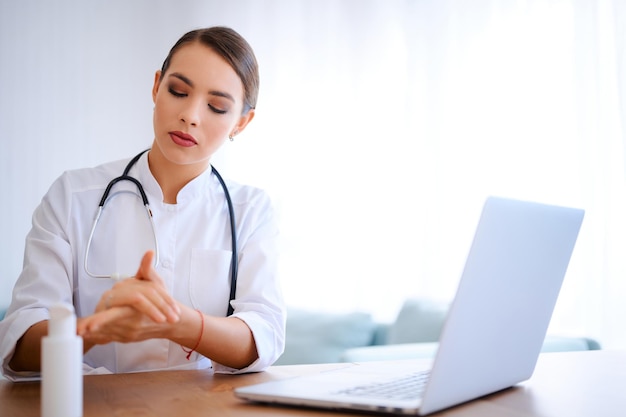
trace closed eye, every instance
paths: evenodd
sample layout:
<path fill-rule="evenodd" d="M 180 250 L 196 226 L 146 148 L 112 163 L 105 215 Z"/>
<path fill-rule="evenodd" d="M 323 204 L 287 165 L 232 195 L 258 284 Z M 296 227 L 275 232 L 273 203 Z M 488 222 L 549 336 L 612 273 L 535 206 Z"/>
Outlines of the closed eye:
<path fill-rule="evenodd" d="M 168 92 L 175 97 L 179 98 L 183 98 L 188 96 L 188 94 L 177 90 L 172 87 L 168 87 Z M 208 106 L 210 110 L 217 114 L 224 114 L 228 112 L 228 109 L 223 109 L 209 103 Z"/>
<path fill-rule="evenodd" d="M 176 97 L 186 97 L 187 95 L 187 94 L 179 92 L 170 87 L 169 86 L 168 91 L 169 93 Z"/>
<path fill-rule="evenodd" d="M 214 112 L 218 114 L 223 114 L 227 113 L 227 110 L 224 110 L 216 107 L 210 104 L 208 104 L 208 107 Z"/>

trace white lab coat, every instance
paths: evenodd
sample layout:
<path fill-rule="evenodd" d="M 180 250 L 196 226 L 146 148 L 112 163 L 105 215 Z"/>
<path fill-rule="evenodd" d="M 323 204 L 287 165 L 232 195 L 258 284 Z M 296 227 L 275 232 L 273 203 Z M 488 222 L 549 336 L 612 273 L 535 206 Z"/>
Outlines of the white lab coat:
<path fill-rule="evenodd" d="M 32 228 L 27 237 L 23 270 L 15 286 L 12 302 L 0 327 L 0 355 L 3 372 L 8 379 L 38 376 L 14 372 L 7 366 L 17 341 L 31 325 L 49 318 L 47 307 L 62 300 L 74 304 L 78 317 L 92 314 L 103 292 L 113 285 L 113 280 L 88 276 L 84 268 L 85 249 L 99 202 L 107 183 L 122 173 L 129 160 L 123 160 L 88 169 L 69 171 L 56 180 L 33 215 Z M 239 260 L 234 316 L 246 322 L 253 334 L 259 358 L 247 368 L 239 370 L 228 368 L 194 353 L 189 360 L 179 345 L 164 339 L 156 339 L 135 343 L 112 343 L 93 347 L 84 357 L 85 369 L 97 372 L 127 372 L 162 369 L 212 368 L 216 372 L 243 372 L 260 371 L 273 363 L 283 352 L 285 339 L 285 308 L 277 276 L 277 227 L 270 201 L 264 191 L 227 181 L 235 212 Z M 176 205 L 164 204 L 161 189 L 150 171 L 145 153 L 130 171 L 130 175 L 138 179 L 145 189 L 153 215 L 160 254 L 157 270 L 172 295 L 181 302 L 210 315 L 223 316 L 227 313 L 230 283 L 231 236 L 227 204 L 222 188 L 210 169 L 186 185 L 179 193 Z M 126 189 L 137 194 L 136 187 L 127 180 L 117 184 L 105 207 L 92 244 L 89 261 L 91 273 L 136 272 L 142 252 L 155 244 L 142 204 L 133 194 L 118 192 Z"/>

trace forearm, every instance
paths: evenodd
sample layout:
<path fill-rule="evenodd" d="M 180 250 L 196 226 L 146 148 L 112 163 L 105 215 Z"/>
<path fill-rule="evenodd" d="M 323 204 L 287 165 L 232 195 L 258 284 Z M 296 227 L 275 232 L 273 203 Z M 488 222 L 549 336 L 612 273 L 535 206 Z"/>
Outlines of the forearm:
<path fill-rule="evenodd" d="M 18 341 L 13 355 L 9 363 L 10 368 L 16 372 L 27 371 L 39 372 L 41 369 L 41 344 L 42 338 L 48 334 L 48 321 L 44 320 L 31 326 Z M 84 354 L 97 343 L 88 340 L 84 340 L 83 347 Z"/>
<path fill-rule="evenodd" d="M 29 371 L 39 372 L 41 368 L 41 338 L 47 335 L 48 329 L 48 320 L 37 323 L 30 327 L 18 341 L 16 345 L 14 353 L 9 363 L 10 368 L 16 372 Z"/>
<path fill-rule="evenodd" d="M 217 317 L 205 315 L 201 318 L 199 312 L 190 308 L 185 308 L 180 321 L 174 327 L 171 340 L 182 345 L 187 349 L 194 349 L 199 353 L 212 360 L 226 366 L 237 369 L 243 368 L 253 363 L 258 357 L 257 351 L 252 332 L 245 322 L 237 318 Z"/>

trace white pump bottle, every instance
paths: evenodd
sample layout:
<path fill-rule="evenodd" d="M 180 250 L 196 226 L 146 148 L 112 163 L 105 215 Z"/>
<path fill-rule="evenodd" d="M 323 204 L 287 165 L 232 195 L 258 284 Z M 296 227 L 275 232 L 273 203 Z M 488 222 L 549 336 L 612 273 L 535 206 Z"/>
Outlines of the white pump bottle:
<path fill-rule="evenodd" d="M 48 335 L 42 338 L 41 375 L 42 379 L 41 388 L 41 417 L 83 417 L 83 377 L 82 373 L 83 339 L 76 334 L 76 318 L 73 306 L 67 303 L 56 304 L 50 308 L 50 319 L 48 325 Z"/>

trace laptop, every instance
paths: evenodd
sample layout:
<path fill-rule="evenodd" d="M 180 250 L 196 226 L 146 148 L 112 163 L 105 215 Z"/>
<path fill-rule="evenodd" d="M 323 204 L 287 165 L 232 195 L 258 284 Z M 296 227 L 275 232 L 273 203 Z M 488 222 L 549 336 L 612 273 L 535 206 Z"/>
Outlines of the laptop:
<path fill-rule="evenodd" d="M 485 202 L 453 302 L 450 307 L 440 338 L 436 355 L 425 368 L 423 360 L 380 361 L 346 364 L 338 369 L 281 380 L 271 381 L 235 389 L 235 396 L 249 401 L 294 406 L 365 411 L 384 414 L 426 415 L 511 387 L 530 378 L 534 370 L 584 216 L 584 210 L 489 196 Z M 418 380 L 404 395 L 382 394 L 374 392 L 398 381 L 409 381 Z"/>

